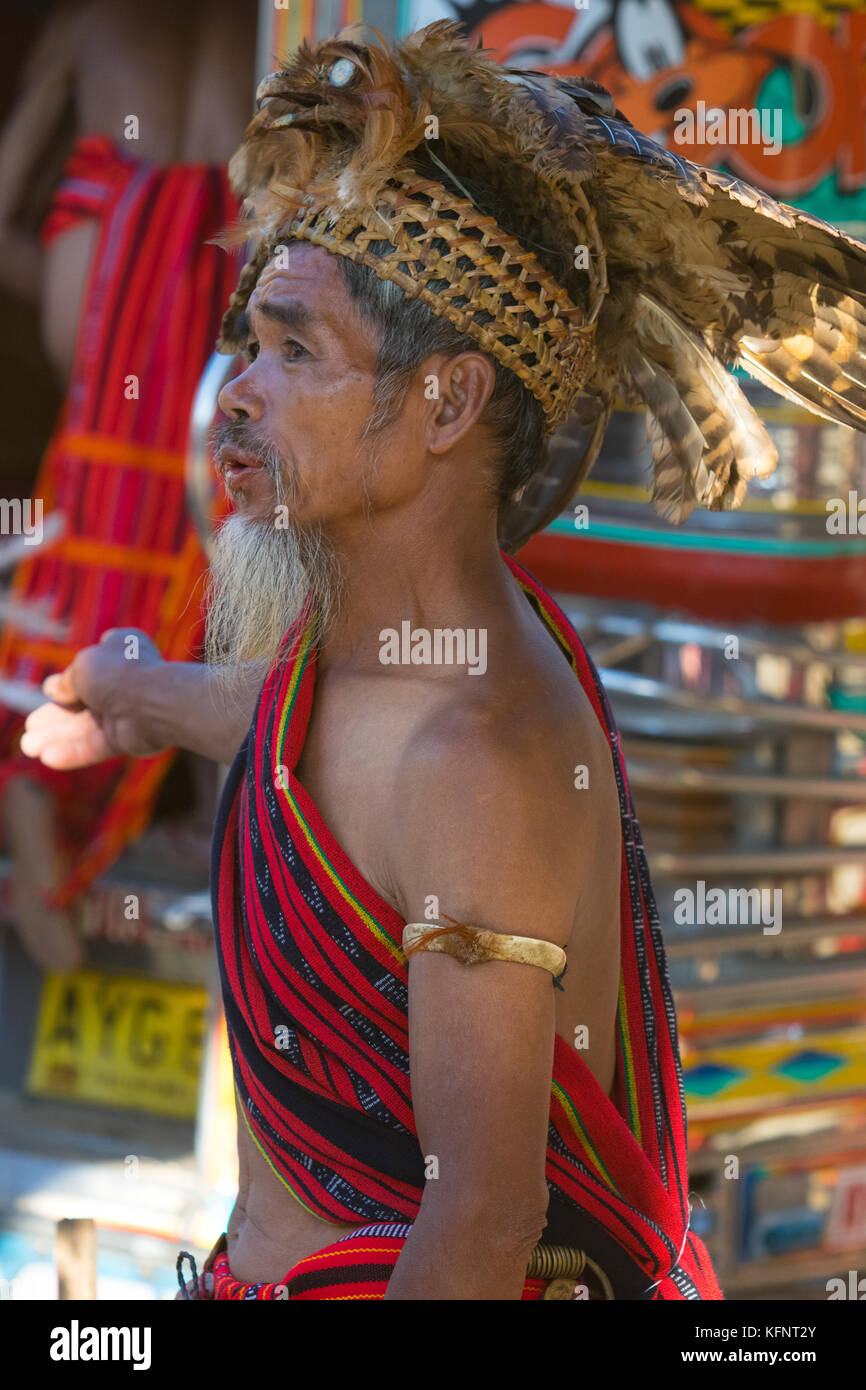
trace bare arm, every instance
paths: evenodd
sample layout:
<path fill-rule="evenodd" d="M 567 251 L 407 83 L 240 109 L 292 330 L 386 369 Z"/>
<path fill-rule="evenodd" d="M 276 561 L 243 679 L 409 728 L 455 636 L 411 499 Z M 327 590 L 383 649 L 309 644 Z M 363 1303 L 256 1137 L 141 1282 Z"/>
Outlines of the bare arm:
<path fill-rule="evenodd" d="M 419 953 L 409 961 L 411 1089 L 419 1140 L 430 1170 L 420 1210 L 388 1286 L 387 1299 L 520 1299 L 528 1261 L 547 1221 L 546 1151 L 555 1032 L 555 998 L 551 974 L 533 965 L 493 961 L 468 967 L 446 955 Z M 590 870 L 594 839 L 589 802 L 575 796 L 569 774 L 574 757 L 542 759 L 506 731 L 480 727 L 430 747 L 428 757 L 413 757 L 399 788 L 401 829 L 396 833 L 397 896 L 408 921 L 423 921 L 428 895 L 437 895 L 441 914 L 493 930 L 569 944 L 581 882 Z"/>
<path fill-rule="evenodd" d="M 72 95 L 81 11 L 76 3 L 62 5 L 46 19 L 29 55 L 21 79 L 20 94 L 0 133 L 0 277 L 4 287 L 15 296 L 35 300 L 39 295 L 42 255 L 37 238 L 15 225 L 16 213 L 40 159 L 52 139 L 57 138 Z"/>
<path fill-rule="evenodd" d="M 249 726 L 268 663 L 250 661 L 231 676 L 197 662 L 165 662 L 148 636 L 133 629 L 106 632 L 100 644 L 82 650 L 66 670 L 45 680 L 43 688 L 52 701 L 29 715 L 21 743 L 22 751 L 51 767 L 66 769 L 91 765 L 117 755 L 150 756 L 172 747 L 181 747 L 221 762 L 231 762 Z"/>

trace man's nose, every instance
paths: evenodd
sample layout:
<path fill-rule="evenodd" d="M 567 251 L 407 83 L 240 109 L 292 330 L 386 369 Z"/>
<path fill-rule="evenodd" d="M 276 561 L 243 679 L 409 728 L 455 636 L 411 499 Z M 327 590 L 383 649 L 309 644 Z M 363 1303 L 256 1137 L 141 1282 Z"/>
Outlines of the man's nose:
<path fill-rule="evenodd" d="M 246 370 L 225 384 L 219 393 L 217 403 L 220 410 L 231 419 L 246 418 L 252 420 L 261 420 L 263 413 L 262 402 L 250 378 L 252 363 Z"/>

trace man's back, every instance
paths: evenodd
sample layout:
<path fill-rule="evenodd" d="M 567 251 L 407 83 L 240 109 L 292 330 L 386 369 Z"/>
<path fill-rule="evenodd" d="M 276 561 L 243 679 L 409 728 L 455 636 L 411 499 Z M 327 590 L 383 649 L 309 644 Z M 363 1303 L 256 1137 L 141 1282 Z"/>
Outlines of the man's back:
<path fill-rule="evenodd" d="M 255 3 L 230 0 L 180 7 L 168 0 L 149 2 L 145 23 L 138 7 L 109 0 L 86 0 L 70 7 L 65 28 L 57 22 L 56 44 L 69 68 L 78 136 L 107 135 L 127 157 L 162 165 L 179 163 L 226 164 L 253 106 Z M 45 248 L 42 302 L 42 332 L 47 345 L 64 379 L 71 371 L 80 313 L 100 229 L 95 221 L 84 221 Z"/>

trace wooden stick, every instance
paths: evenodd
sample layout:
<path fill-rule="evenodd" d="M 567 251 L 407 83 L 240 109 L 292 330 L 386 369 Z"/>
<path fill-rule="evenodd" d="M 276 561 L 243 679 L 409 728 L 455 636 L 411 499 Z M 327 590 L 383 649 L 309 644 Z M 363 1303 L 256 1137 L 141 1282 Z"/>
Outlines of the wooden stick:
<path fill-rule="evenodd" d="M 58 1277 L 58 1301 L 79 1300 L 96 1301 L 96 1236 L 94 1222 L 89 1218 L 79 1219 L 63 1219 L 58 1222 L 55 1243 L 55 1259 Z"/>

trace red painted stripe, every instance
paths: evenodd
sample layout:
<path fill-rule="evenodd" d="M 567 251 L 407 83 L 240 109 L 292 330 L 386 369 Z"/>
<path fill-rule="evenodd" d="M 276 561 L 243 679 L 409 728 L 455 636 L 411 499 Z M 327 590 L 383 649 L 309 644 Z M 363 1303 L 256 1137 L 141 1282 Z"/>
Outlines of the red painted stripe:
<path fill-rule="evenodd" d="M 838 557 L 757 555 L 745 553 L 687 551 L 595 540 L 583 534 L 574 539 L 554 533 L 541 533 L 519 551 L 520 558 L 547 587 L 571 593 L 634 602 L 637 592 L 642 600 L 665 610 L 723 622 L 769 622 L 779 624 L 831 621 L 863 616 L 866 609 L 866 555 L 847 556 L 841 539 Z"/>

